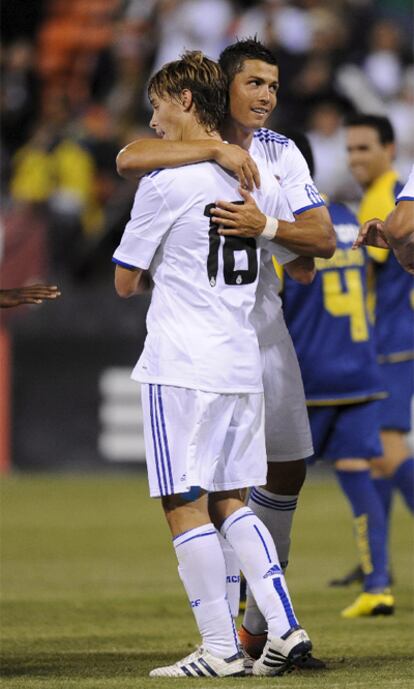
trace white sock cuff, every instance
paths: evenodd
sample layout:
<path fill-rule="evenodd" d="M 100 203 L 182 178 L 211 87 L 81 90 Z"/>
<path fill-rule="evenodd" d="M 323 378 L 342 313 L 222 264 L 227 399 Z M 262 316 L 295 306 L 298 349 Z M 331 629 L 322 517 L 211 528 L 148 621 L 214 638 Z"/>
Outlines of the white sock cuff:
<path fill-rule="evenodd" d="M 230 515 L 223 523 L 220 529 L 220 534 L 226 539 L 227 533 L 233 524 L 237 521 L 244 518 L 249 517 L 253 517 L 257 519 L 253 511 L 248 507 L 242 507 L 237 510 Z"/>
<path fill-rule="evenodd" d="M 217 531 L 212 523 L 207 523 L 207 524 L 185 531 L 177 536 L 173 538 L 173 544 L 175 549 L 187 542 L 196 539 L 206 537 L 212 535 L 217 536 Z"/>
<path fill-rule="evenodd" d="M 298 495 L 293 495 L 291 496 L 275 494 L 263 488 L 254 487 L 250 492 L 249 501 L 255 503 L 260 506 L 279 511 L 294 511 L 297 505 Z"/>

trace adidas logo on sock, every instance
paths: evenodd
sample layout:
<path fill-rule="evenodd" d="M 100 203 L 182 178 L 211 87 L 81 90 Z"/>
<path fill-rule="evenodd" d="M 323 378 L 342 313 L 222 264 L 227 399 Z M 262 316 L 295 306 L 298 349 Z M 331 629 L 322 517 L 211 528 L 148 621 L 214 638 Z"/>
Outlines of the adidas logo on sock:
<path fill-rule="evenodd" d="M 264 578 L 266 578 L 282 574 L 282 572 L 281 568 L 277 565 L 275 564 L 269 569 L 263 577 Z"/>

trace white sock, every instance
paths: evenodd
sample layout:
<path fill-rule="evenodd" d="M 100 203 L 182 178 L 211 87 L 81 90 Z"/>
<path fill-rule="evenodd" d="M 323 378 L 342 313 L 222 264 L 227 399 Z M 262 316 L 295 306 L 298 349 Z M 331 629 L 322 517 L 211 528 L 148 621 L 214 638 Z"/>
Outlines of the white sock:
<path fill-rule="evenodd" d="M 214 525 L 210 523 L 199 527 L 189 530 L 172 539 L 179 565 L 178 570 L 188 596 L 202 639 L 203 647 L 210 651 L 215 657 L 228 658 L 238 652 L 238 639 L 226 595 L 226 572 L 224 558 Z"/>
<path fill-rule="evenodd" d="M 225 520 L 221 528 L 221 533 L 231 544 L 239 560 L 243 572 L 256 600 L 257 604 L 267 623 L 268 633 L 272 636 L 280 637 L 291 628 L 298 625 L 278 558 L 275 546 L 268 529 L 248 507 L 244 507 L 237 510 Z"/>
<path fill-rule="evenodd" d="M 221 548 L 224 556 L 226 569 L 226 584 L 227 598 L 230 608 L 232 616 L 235 618 L 239 615 L 240 597 L 240 565 L 237 557 L 229 542 L 222 536 L 220 532 L 217 532 Z"/>
<path fill-rule="evenodd" d="M 287 568 L 291 540 L 290 536 L 298 495 L 287 496 L 275 494 L 263 488 L 253 488 L 250 492 L 248 505 L 267 527 L 274 541 L 283 572 Z M 249 587 L 247 587 L 246 598 L 246 607 L 243 620 L 243 626 L 253 634 L 265 633 L 267 628 L 266 622 L 258 607 Z"/>
<path fill-rule="evenodd" d="M 267 527 L 274 541 L 279 558 L 283 571 L 285 571 L 288 563 L 291 539 L 290 538 L 294 514 L 296 509 L 298 495 L 287 496 L 275 494 L 263 488 L 258 488 L 254 487 L 251 491 L 249 496 L 248 505 L 252 510 Z"/>

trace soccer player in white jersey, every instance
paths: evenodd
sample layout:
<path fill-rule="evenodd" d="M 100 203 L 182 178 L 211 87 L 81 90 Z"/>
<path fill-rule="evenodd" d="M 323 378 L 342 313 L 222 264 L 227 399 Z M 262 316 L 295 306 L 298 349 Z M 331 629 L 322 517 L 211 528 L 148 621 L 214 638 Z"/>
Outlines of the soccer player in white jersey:
<path fill-rule="evenodd" d="M 369 245 L 381 248 L 391 248 L 402 267 L 408 272 L 414 274 L 414 164 L 407 182 L 397 197 L 397 206 L 384 221 L 374 218 L 367 221 L 361 228 L 354 246 Z"/>
<path fill-rule="evenodd" d="M 272 537 L 262 521 L 242 502 L 240 488 L 265 484 L 267 471 L 264 432 L 264 402 L 259 348 L 255 331 L 249 317 L 254 306 L 260 256 L 259 244 L 255 239 L 221 238 L 208 211 L 219 193 L 240 203 L 237 181 L 214 162 L 152 172 L 140 181 L 129 222 L 113 258 L 116 265 L 115 284 L 119 296 L 127 297 L 140 293 L 145 273 L 149 269 L 154 285 L 147 321 L 148 333 L 143 352 L 131 376 L 142 384 L 146 455 L 151 496 L 160 497 L 173 538 L 181 576 L 202 637 L 202 645 L 193 653 L 174 664 L 151 671 L 151 676 L 200 677 L 244 675 L 246 671 L 226 594 L 226 567 L 216 528 L 234 550 L 267 624 L 268 637 L 261 656 L 251 667 L 254 675 L 278 675 L 287 670 L 295 659 L 307 654 L 312 646 L 308 636 L 296 620 Z M 226 82 L 219 66 L 199 53 L 188 53 L 182 59 L 164 66 L 150 81 L 149 94 L 153 109 L 151 125 L 165 140 L 219 139 L 217 128 L 226 103 Z M 288 207 L 272 176 L 265 168 L 261 171 L 262 185 L 255 198 L 271 214 L 289 218 Z M 284 263 L 297 257 L 280 246 L 276 254 Z M 190 502 L 186 498 L 193 485 L 201 488 L 201 495 Z"/>
<path fill-rule="evenodd" d="M 251 188 L 259 183 L 260 177 L 255 161 L 266 161 L 282 186 L 294 215 L 294 221 L 279 220 L 275 237 L 269 245 L 279 244 L 305 257 L 297 260 L 293 277 L 305 281 L 309 280 L 313 256 L 331 257 L 335 248 L 335 236 L 329 215 L 315 187 L 304 158 L 293 142 L 263 127 L 276 105 L 279 77 L 276 57 L 256 39 L 246 39 L 226 48 L 219 60 L 229 79 L 230 113 L 221 132 L 228 144 L 215 140 L 168 142 L 162 140 L 142 139 L 131 143 L 119 153 L 117 161 L 119 173 L 128 178 L 138 177 L 157 167 L 166 167 L 206 160 L 214 160 L 237 175 L 242 185 Z M 261 350 L 266 407 L 266 442 L 268 458 L 267 485 L 252 492 L 249 505 L 267 525 L 274 539 L 283 568 L 287 565 L 293 516 L 306 471 L 305 458 L 313 453 L 302 382 L 295 352 L 284 322 L 275 274 L 268 254 L 262 251 L 262 267 L 257 303 L 254 316 Z M 257 207 L 251 196 L 243 191 L 246 203 L 241 207 L 222 203 L 214 215 L 233 232 L 256 236 L 262 232 L 268 219 Z M 265 623 L 250 595 L 241 633 L 244 647 L 253 655 L 259 655 L 266 639 Z M 321 667 L 321 663 L 309 656 L 301 667 Z M 269 220 L 271 231 L 277 224 Z M 229 574 L 232 566 L 228 554 Z"/>

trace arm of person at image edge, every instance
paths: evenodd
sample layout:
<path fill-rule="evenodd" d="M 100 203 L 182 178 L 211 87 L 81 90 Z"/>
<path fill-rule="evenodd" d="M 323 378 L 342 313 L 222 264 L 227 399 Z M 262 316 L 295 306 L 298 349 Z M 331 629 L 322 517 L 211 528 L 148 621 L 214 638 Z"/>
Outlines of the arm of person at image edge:
<path fill-rule="evenodd" d="M 8 289 L 0 289 L 0 308 L 9 308 L 27 304 L 41 304 L 45 300 L 53 300 L 62 295 L 58 287 L 54 285 L 47 285 L 35 284 L 32 285 Z"/>
<path fill-rule="evenodd" d="M 116 264 L 115 271 L 115 290 L 120 297 L 127 298 L 147 292 L 152 286 L 152 280 L 148 269 L 158 246 L 169 225 L 169 212 L 163 199 L 152 182 L 147 178 L 140 182 L 138 189 L 136 193 L 130 219 L 125 228 L 120 244 L 115 251 L 112 260 Z"/>
<path fill-rule="evenodd" d="M 364 245 L 387 249 L 392 249 L 398 261 L 407 272 L 414 274 L 414 195 L 411 188 L 407 190 L 408 182 L 397 199 L 397 206 L 387 217 L 385 221 L 375 218 L 370 219 L 361 226 L 358 236 L 354 244 L 354 248 Z M 409 176 L 414 189 L 414 168 Z"/>
<path fill-rule="evenodd" d="M 314 185 L 306 162 L 302 154 L 291 140 L 286 150 L 284 166 L 286 173 L 280 180 L 281 187 L 287 196 L 294 215 L 294 222 L 278 219 L 277 233 L 272 241 L 279 244 L 301 256 L 329 258 L 333 255 L 336 245 L 335 234 L 329 213 Z M 224 226 L 218 233 L 225 235 L 239 235 L 249 237 L 256 237 L 262 233 L 265 227 L 267 218 L 259 209 L 248 191 L 241 190 L 245 202 L 242 206 L 219 201 L 211 212 L 214 221 Z M 302 197 L 305 205 L 298 209 L 293 206 L 290 197 L 290 192 L 299 189 L 304 189 L 307 185 L 311 188 L 315 196 L 315 201 Z"/>

